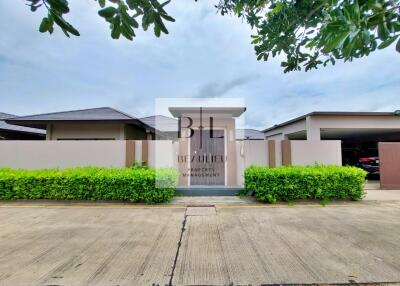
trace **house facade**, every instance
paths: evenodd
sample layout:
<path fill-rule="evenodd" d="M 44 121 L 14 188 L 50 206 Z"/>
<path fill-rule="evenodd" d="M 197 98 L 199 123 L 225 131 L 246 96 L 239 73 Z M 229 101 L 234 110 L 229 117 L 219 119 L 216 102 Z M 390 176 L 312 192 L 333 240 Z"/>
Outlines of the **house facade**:
<path fill-rule="evenodd" d="M 92 165 L 96 166 L 119 167 L 130 166 L 136 162 L 144 162 L 153 168 L 166 167 L 176 168 L 180 173 L 179 183 L 181 187 L 198 188 L 198 187 L 235 188 L 243 186 L 243 175 L 245 168 L 251 165 L 260 165 L 268 167 L 275 167 L 283 165 L 307 165 L 320 164 L 351 165 L 368 168 L 380 176 L 382 185 L 391 188 L 400 187 L 400 138 L 400 119 L 399 112 L 313 112 L 273 126 L 262 131 L 236 128 L 236 121 L 246 110 L 242 107 L 169 107 L 170 117 L 161 115 L 138 118 L 109 107 L 98 108 L 5 118 L 4 123 L 17 128 L 40 130 L 43 141 L 3 141 L 0 145 L 0 167 L 27 168 L 60 168 Z M 364 161 L 371 160 L 371 164 Z"/>
<path fill-rule="evenodd" d="M 87 109 L 51 113 L 17 117 L 8 119 L 7 122 L 13 125 L 46 130 L 46 140 L 126 140 L 137 139 L 146 140 L 151 139 L 154 133 L 154 129 L 138 119 L 132 116 L 115 109 L 108 107 L 103 107 L 99 108 Z"/>

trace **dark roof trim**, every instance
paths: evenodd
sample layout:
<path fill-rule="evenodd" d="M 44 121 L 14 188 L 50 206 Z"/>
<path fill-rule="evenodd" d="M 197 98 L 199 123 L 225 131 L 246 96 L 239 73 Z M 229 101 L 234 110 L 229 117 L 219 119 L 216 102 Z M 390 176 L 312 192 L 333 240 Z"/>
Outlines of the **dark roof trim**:
<path fill-rule="evenodd" d="M 169 110 L 171 114 L 175 117 L 178 117 L 184 115 L 182 114 L 198 113 L 200 109 L 201 108 L 204 113 L 226 114 L 230 114 L 234 117 L 239 117 L 242 113 L 246 111 L 246 107 L 171 107 L 170 106 Z"/>
<path fill-rule="evenodd" d="M 5 122 L 15 125 L 33 127 L 35 128 L 46 129 L 46 124 L 55 122 L 60 123 L 89 123 L 102 122 L 121 123 L 132 124 L 143 128 L 153 133 L 155 129 L 139 119 L 121 111 L 114 108 L 108 107 L 96 107 L 98 108 L 93 108 L 73 110 L 47 113 L 25 116 L 14 117 L 5 119 Z M 106 118 L 102 119 L 87 119 L 76 117 L 78 118 L 64 119 L 46 119 L 40 118 L 41 116 L 63 114 L 61 113 L 80 112 L 98 110 L 102 109 L 107 109 L 112 110 L 124 116 L 126 118 L 117 119 L 119 118 L 109 119 Z M 39 119 L 35 119 L 36 116 Z"/>
<path fill-rule="evenodd" d="M 121 123 L 137 125 L 146 129 L 153 130 L 154 128 L 146 124 L 138 119 L 128 119 L 122 120 L 124 119 L 118 120 L 120 119 L 110 120 L 24 120 L 14 119 L 10 120 L 6 119 L 5 121 L 6 123 L 19 126 L 37 128 L 42 129 L 46 129 L 47 125 L 47 124 L 56 123 L 71 123 L 75 124 L 92 123 Z"/>
<path fill-rule="evenodd" d="M 7 119 L 14 120 L 18 120 L 29 119 L 29 121 L 33 121 L 40 120 L 42 119 L 36 119 L 33 117 L 38 117 L 50 115 L 54 115 L 66 113 L 81 112 L 97 110 L 106 109 L 112 110 L 131 119 L 137 119 L 137 118 L 123 112 L 114 108 L 108 107 L 96 107 L 94 108 L 79 109 L 55 112 L 51 112 L 47 113 L 37 114 L 22 116 L 15 116 Z M 49 121 L 57 121 L 57 119 L 53 119 L 51 120 L 46 120 Z M 75 119 L 71 119 L 72 122 Z M 76 119 L 79 120 L 83 120 L 81 119 Z"/>
<path fill-rule="evenodd" d="M 311 112 L 293 119 L 284 122 L 273 126 L 266 129 L 262 130 L 263 133 L 291 124 L 305 119 L 310 116 L 396 116 L 395 112 L 357 112 L 335 111 L 314 111 L 316 112 Z"/>
<path fill-rule="evenodd" d="M 39 133 L 31 131 L 17 130 L 10 129 L 0 128 L 0 131 L 12 133 L 25 134 L 31 135 L 35 135 L 39 137 L 45 138 L 46 137 L 46 133 Z"/>

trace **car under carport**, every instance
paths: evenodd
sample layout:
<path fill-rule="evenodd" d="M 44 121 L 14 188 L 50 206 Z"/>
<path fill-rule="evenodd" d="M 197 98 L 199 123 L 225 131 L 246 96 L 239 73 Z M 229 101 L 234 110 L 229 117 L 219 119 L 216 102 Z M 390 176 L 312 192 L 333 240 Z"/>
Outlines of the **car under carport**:
<path fill-rule="evenodd" d="M 332 140 L 341 140 L 341 145 L 342 165 L 352 165 L 365 169 L 369 174 L 369 179 L 374 180 L 379 180 L 384 170 L 387 174 L 394 173 L 396 169 L 400 171 L 400 160 L 387 160 L 389 158 L 400 157 L 400 111 L 393 112 L 313 112 L 296 118 L 274 126 L 263 131 L 267 140 L 303 140 L 312 141 L 319 140 L 323 141 Z M 384 184 L 381 183 L 381 187 L 396 188 L 400 187 L 400 179 L 398 183 L 395 175 L 385 176 L 385 179 L 391 181 Z M 390 149 L 391 156 L 385 156 L 384 152 L 389 152 L 387 148 L 381 148 L 381 144 L 391 142 Z M 382 157 L 386 158 L 386 163 L 383 169 Z"/>

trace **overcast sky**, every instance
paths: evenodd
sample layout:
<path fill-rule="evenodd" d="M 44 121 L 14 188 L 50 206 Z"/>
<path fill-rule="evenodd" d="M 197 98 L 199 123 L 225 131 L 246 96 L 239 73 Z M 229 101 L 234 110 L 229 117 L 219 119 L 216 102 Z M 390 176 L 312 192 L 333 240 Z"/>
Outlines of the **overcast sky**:
<path fill-rule="evenodd" d="M 42 34 L 37 31 L 44 10 L 32 14 L 22 0 L 0 0 L 0 94 L 0 111 L 20 115 L 105 106 L 114 107 L 138 117 L 154 114 L 155 97 L 243 97 L 247 107 L 245 121 L 248 127 L 265 128 L 311 111 L 392 111 L 400 108 L 400 54 L 395 52 L 393 47 L 377 52 L 366 58 L 309 72 L 295 72 L 283 75 L 279 59 L 267 62 L 257 62 L 250 40 L 251 31 L 247 25 L 236 18 L 217 15 L 214 7 L 215 1 L 201 0 L 197 2 L 188 0 L 174 0 L 166 9 L 177 21 L 168 25 L 170 34 L 157 39 L 152 32 L 140 32 L 133 42 L 122 39 L 115 41 L 110 38 L 107 23 L 97 15 L 98 6 L 94 0 L 70 0 L 71 13 L 66 17 L 81 31 L 81 37 L 67 39 L 57 27 L 54 35 Z"/>

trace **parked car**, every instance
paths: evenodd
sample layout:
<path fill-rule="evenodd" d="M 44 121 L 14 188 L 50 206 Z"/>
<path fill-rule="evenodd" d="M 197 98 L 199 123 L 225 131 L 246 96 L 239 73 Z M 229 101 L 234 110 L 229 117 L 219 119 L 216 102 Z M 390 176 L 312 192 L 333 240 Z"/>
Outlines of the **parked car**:
<path fill-rule="evenodd" d="M 373 178 L 379 177 L 379 157 L 375 155 L 377 154 L 377 150 L 373 148 L 367 148 L 354 147 L 350 148 L 343 149 L 343 165 L 356 166 L 363 169 L 368 172 L 368 177 Z"/>
<path fill-rule="evenodd" d="M 379 161 L 379 157 L 363 157 L 359 158 L 359 167 L 367 171 L 369 177 L 374 177 L 379 176 L 380 172 Z"/>

